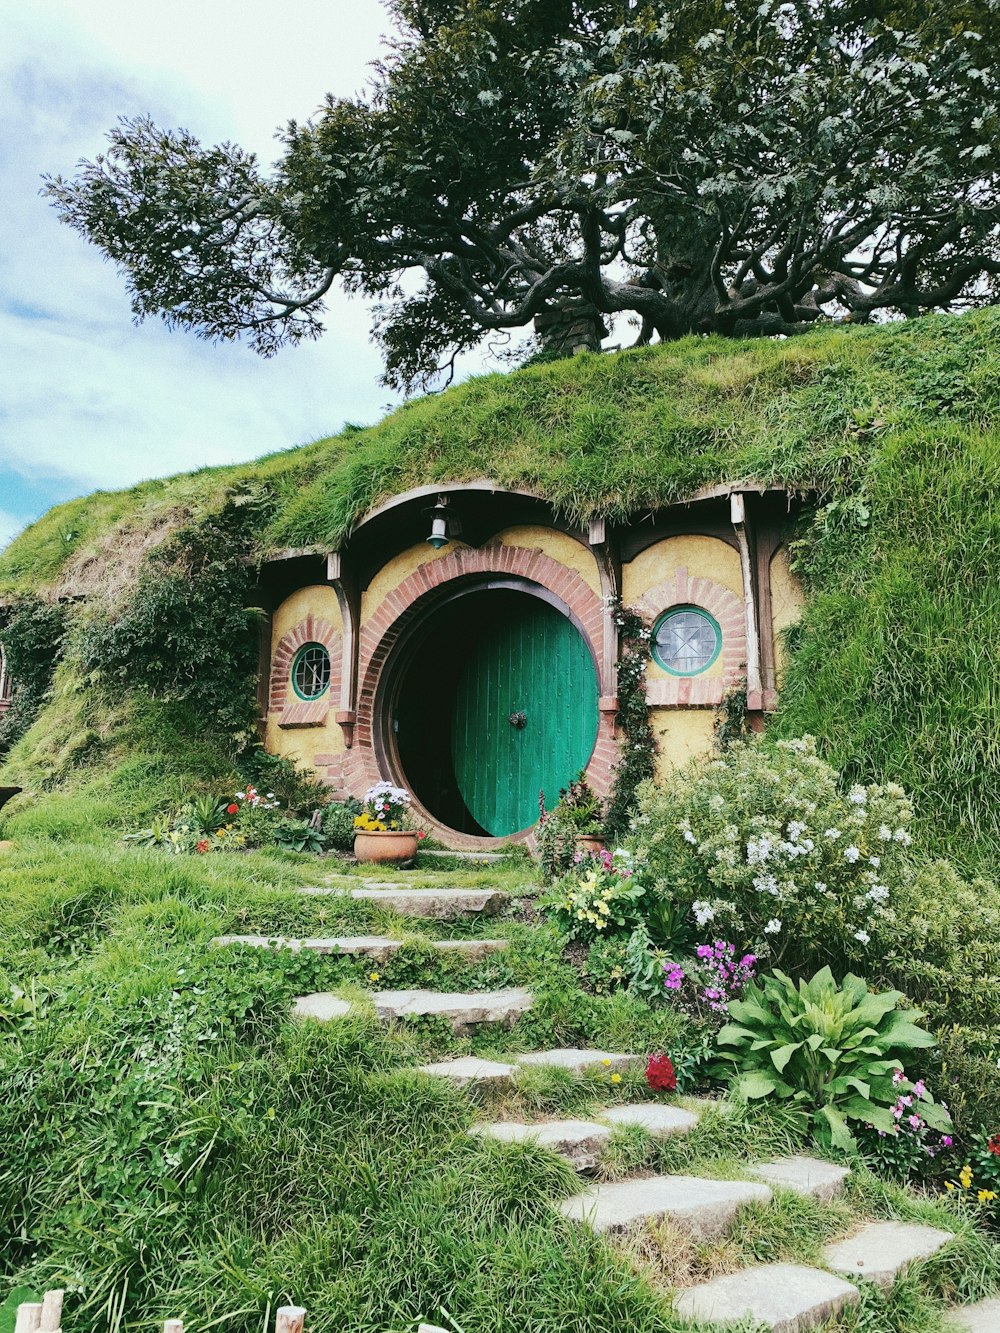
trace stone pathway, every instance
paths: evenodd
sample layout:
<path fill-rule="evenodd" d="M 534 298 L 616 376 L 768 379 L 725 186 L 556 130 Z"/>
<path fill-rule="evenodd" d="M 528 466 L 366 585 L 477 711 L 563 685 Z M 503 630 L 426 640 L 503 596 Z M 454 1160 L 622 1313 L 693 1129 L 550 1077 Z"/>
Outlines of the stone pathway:
<path fill-rule="evenodd" d="M 591 1121 L 568 1119 L 555 1121 L 530 1123 L 508 1122 L 483 1123 L 472 1126 L 469 1133 L 475 1136 L 493 1138 L 502 1142 L 521 1143 L 530 1142 L 549 1149 L 565 1159 L 580 1172 L 591 1171 L 596 1168 L 602 1150 L 612 1135 L 609 1126 Z"/>
<path fill-rule="evenodd" d="M 642 1063 L 642 1057 L 636 1055 L 577 1048 L 562 1048 L 520 1055 L 515 1058 L 519 1064 L 530 1067 L 539 1066 L 558 1067 L 579 1075 L 589 1068 L 603 1067 L 616 1071 Z"/>
<path fill-rule="evenodd" d="M 800 1265 L 778 1263 L 761 1266 L 719 1278 L 685 1291 L 675 1300 L 675 1310 L 684 1317 L 725 1326 L 751 1319 L 776 1333 L 802 1333 L 838 1313 L 847 1305 L 859 1301 L 859 1292 L 855 1286 L 831 1274 Z"/>
<path fill-rule="evenodd" d="M 386 1022 L 408 1017 L 438 1016 L 446 1019 L 456 1034 L 464 1034 L 481 1025 L 511 1026 L 520 1015 L 532 1008 L 533 998 L 528 991 L 516 988 L 490 992 L 441 992 L 421 989 L 373 992 L 369 997 L 380 1020 Z M 308 1018 L 324 1021 L 345 1017 L 353 1006 L 328 991 L 297 997 L 293 1003 L 292 1016 L 299 1019 Z"/>
<path fill-rule="evenodd" d="M 509 894 L 495 889 L 476 889 L 449 887 L 423 889 L 400 887 L 367 887 L 358 889 L 318 886 L 304 886 L 297 891 L 306 896 L 332 896 L 347 897 L 356 901 L 367 901 L 406 916 L 434 919 L 453 919 L 460 916 L 497 915 L 509 900 Z"/>
<path fill-rule="evenodd" d="M 564 1217 L 585 1224 L 600 1233 L 624 1233 L 648 1221 L 659 1221 L 666 1218 L 698 1239 L 709 1239 L 723 1235 L 741 1206 L 751 1202 L 768 1203 L 773 1194 L 765 1184 L 753 1182 L 716 1180 L 684 1175 L 661 1175 L 593 1186 L 561 1202 L 557 1208 Z"/>
<path fill-rule="evenodd" d="M 929 1226 L 892 1221 L 871 1222 L 853 1237 L 827 1245 L 823 1252 L 824 1262 L 834 1272 L 866 1279 L 885 1289 L 889 1288 L 901 1272 L 914 1261 L 928 1258 L 953 1238 L 952 1233 Z"/>
<path fill-rule="evenodd" d="M 614 1127 L 623 1126 L 637 1126 L 655 1137 L 667 1137 L 688 1132 L 699 1123 L 699 1115 L 681 1107 L 650 1102 L 646 1103 L 625 1104 L 605 1109 L 597 1113 L 596 1118 Z"/>
<path fill-rule="evenodd" d="M 365 956 L 376 962 L 385 963 L 393 953 L 406 947 L 406 942 L 383 936 L 351 936 L 301 939 L 260 935 L 227 935 L 214 938 L 211 943 L 214 948 L 234 945 L 311 952 L 320 955 L 340 954 Z M 492 953 L 506 949 L 507 939 L 481 939 L 437 941 L 422 939 L 418 942 L 437 951 L 457 953 L 469 962 L 477 962 Z"/>
<path fill-rule="evenodd" d="M 753 1166 L 747 1169 L 747 1173 L 773 1187 L 785 1189 L 804 1197 L 812 1197 L 827 1203 L 843 1191 L 845 1181 L 850 1174 L 849 1168 L 804 1155 L 797 1155 L 791 1157 Z"/>
<path fill-rule="evenodd" d="M 446 1078 L 459 1087 L 489 1087 L 512 1086 L 518 1068 L 514 1065 L 467 1056 L 419 1066 L 417 1071 L 431 1076 Z"/>
<path fill-rule="evenodd" d="M 1000 1330 L 1000 1298 L 991 1298 L 969 1306 L 957 1308 L 949 1313 L 949 1317 L 957 1333 L 994 1333 Z"/>

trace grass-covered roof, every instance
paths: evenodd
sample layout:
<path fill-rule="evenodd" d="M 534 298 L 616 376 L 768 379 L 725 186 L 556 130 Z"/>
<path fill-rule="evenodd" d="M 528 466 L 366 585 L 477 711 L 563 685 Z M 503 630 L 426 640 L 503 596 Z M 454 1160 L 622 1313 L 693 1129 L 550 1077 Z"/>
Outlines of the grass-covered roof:
<path fill-rule="evenodd" d="M 895 778 L 914 791 L 929 839 L 967 865 L 994 869 L 1000 840 L 1000 679 L 996 667 L 1000 623 L 1000 309 L 955 317 L 936 317 L 880 328 L 828 329 L 785 342 L 688 339 L 672 345 L 576 358 L 477 379 L 402 407 L 371 429 L 348 428 L 337 436 L 249 463 L 151 481 L 121 492 L 100 492 L 53 509 L 0 553 L 0 600 L 25 593 L 125 596 L 152 548 L 176 529 L 209 520 L 228 501 L 245 495 L 257 514 L 250 555 L 290 546 L 338 546 L 360 514 L 411 486 L 483 478 L 540 493 L 571 519 L 601 514 L 621 519 L 713 484 L 749 478 L 812 492 L 818 497 L 796 553 L 810 599 L 776 725 L 785 732 L 815 732 L 834 761 L 858 777 Z M 31 756 L 21 743 L 20 771 Z"/>

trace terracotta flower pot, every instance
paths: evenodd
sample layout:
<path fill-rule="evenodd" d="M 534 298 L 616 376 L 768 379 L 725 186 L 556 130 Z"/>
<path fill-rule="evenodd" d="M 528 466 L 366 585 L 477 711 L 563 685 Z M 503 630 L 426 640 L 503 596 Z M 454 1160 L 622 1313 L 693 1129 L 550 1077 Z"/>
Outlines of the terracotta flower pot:
<path fill-rule="evenodd" d="M 354 854 L 357 861 L 381 864 L 400 864 L 413 859 L 416 854 L 418 840 L 416 832 L 403 830 L 369 831 L 360 830 L 355 833 L 354 846 Z"/>
<path fill-rule="evenodd" d="M 576 840 L 577 848 L 586 855 L 592 856 L 596 855 L 605 849 L 605 842 L 600 836 L 594 835 L 578 834 Z"/>

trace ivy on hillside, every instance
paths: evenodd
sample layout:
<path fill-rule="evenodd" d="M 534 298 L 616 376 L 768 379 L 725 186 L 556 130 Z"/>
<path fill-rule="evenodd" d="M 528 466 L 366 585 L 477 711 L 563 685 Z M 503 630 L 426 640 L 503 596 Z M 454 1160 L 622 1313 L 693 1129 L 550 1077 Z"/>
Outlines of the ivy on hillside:
<path fill-rule="evenodd" d="M 260 497 L 249 493 L 230 494 L 220 510 L 200 522 L 180 529 L 152 555 L 125 605 L 99 609 L 83 618 L 74 644 L 84 670 L 105 688 L 142 689 L 155 698 L 190 703 L 208 726 L 228 736 L 241 748 L 253 737 L 255 717 L 255 690 L 258 661 L 257 609 L 251 605 L 255 574 L 248 558 L 254 532 L 262 521 Z"/>
<path fill-rule="evenodd" d="M 22 597 L 8 610 L 0 635 L 7 666 L 12 683 L 12 705 L 0 718 L 0 758 L 4 755 L 29 728 L 40 708 L 50 687 L 53 675 L 61 655 L 66 629 L 66 609 L 62 605 L 44 602 L 35 597 Z"/>

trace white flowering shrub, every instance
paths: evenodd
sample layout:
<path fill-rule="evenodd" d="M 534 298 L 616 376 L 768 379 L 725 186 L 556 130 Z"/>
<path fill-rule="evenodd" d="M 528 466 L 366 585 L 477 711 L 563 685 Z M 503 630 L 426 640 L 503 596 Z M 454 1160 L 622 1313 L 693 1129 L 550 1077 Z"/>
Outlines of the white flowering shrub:
<path fill-rule="evenodd" d="M 721 760 L 681 771 L 662 785 L 643 784 L 631 842 L 638 878 L 686 905 L 698 926 L 729 939 L 786 968 L 864 962 L 871 939 L 892 921 L 894 896 L 907 874 L 912 808 L 901 786 L 854 786 L 845 792 L 835 770 L 818 757 L 813 738 L 775 742 L 760 738 L 735 743 Z"/>

